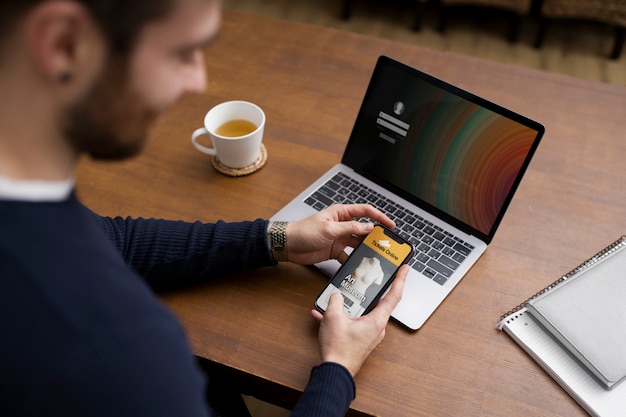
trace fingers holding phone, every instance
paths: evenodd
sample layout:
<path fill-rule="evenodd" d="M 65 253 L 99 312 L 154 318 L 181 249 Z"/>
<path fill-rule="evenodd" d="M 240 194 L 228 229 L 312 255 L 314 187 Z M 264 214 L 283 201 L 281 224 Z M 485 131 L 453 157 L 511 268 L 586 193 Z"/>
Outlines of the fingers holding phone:
<path fill-rule="evenodd" d="M 392 312 L 401 299 L 404 286 L 409 267 L 405 265 L 397 271 L 395 280 L 390 290 L 368 314 L 357 318 L 350 318 L 345 314 L 343 297 L 339 292 L 331 295 L 324 315 L 318 310 L 313 310 L 312 315 L 320 322 L 319 339 L 322 362 L 334 362 L 345 366 L 353 376 L 357 374 L 363 363 L 376 346 L 383 340 L 387 323 Z"/>
<path fill-rule="evenodd" d="M 319 338 L 322 360 L 341 363 L 355 376 L 369 354 L 383 339 L 387 323 L 392 312 L 400 300 L 409 268 L 405 263 L 414 256 L 414 248 L 410 243 L 382 225 L 375 225 L 373 229 L 355 249 L 315 301 L 314 317 L 321 321 Z M 388 289 L 392 285 L 386 296 L 382 297 Z"/>
<path fill-rule="evenodd" d="M 356 247 L 362 238 L 371 231 L 374 221 L 389 227 L 394 227 L 394 222 L 381 212 L 369 204 L 349 204 L 347 205 L 333 205 L 304 219 L 294 222 L 290 222 L 286 231 L 286 239 L 288 243 L 289 261 L 300 264 L 309 265 L 332 259 L 337 259 L 343 263 L 348 256 L 344 251 L 348 247 Z M 361 222 L 354 219 L 370 218 L 370 222 Z"/>
<path fill-rule="evenodd" d="M 322 312 L 326 310 L 331 294 L 340 293 L 344 296 L 344 309 L 349 317 L 355 318 L 368 313 L 376 304 L 378 300 L 390 286 L 397 272 L 398 268 L 413 257 L 414 251 L 412 244 L 382 225 L 377 224 L 367 236 L 355 249 L 318 297 L 315 303 L 315 307 Z"/>

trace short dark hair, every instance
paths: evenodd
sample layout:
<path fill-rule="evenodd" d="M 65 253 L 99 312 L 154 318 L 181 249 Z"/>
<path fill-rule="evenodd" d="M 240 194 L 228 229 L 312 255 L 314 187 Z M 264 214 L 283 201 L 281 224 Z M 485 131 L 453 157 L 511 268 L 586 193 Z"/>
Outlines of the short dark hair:
<path fill-rule="evenodd" d="M 142 28 L 148 23 L 168 16 L 175 6 L 175 0 L 72 0 L 85 6 L 90 12 L 94 20 L 107 40 L 112 54 L 126 57 L 132 49 Z M 4 42 L 16 22 L 30 9 L 47 0 L 0 0 L 0 44 Z"/>

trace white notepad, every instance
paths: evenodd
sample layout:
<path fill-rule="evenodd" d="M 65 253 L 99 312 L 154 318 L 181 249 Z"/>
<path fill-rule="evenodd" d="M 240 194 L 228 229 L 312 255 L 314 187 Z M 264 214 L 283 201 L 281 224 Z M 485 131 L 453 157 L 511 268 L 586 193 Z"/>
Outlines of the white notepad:
<path fill-rule="evenodd" d="M 626 383 L 619 384 L 612 389 L 607 389 L 587 368 L 530 315 L 527 308 L 529 301 L 540 297 L 561 285 L 569 279 L 593 268 L 621 252 L 620 257 L 626 256 L 626 235 L 619 239 L 575 269 L 501 317 L 498 328 L 506 333 L 525 351 L 575 399 L 587 412 L 594 416 L 611 417 L 626 417 Z M 613 321 L 616 326 L 624 324 Z"/>
<path fill-rule="evenodd" d="M 545 332 L 543 328 L 523 309 L 507 319 L 502 325 L 502 329 L 525 351 L 567 392 L 592 416 L 603 417 L 626 417 L 626 383 L 617 385 L 613 390 L 606 390 L 593 376 L 582 367 L 580 363 L 563 348 L 558 342 Z"/>

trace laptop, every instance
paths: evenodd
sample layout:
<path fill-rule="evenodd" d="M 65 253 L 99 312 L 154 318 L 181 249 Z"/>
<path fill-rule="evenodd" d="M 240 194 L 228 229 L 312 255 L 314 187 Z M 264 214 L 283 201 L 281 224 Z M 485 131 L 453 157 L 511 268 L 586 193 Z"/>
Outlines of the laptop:
<path fill-rule="evenodd" d="M 418 330 L 485 251 L 497 229 L 545 130 L 541 124 L 390 58 L 382 55 L 377 62 L 341 161 L 314 182 L 273 216 L 272 220 L 294 221 L 308 216 L 332 204 L 368 203 L 380 209 L 396 222 L 396 232 L 408 239 L 417 249 L 405 287 L 402 300 L 391 316 L 409 329 Z M 338 261 L 332 260 L 315 265 L 330 277 L 339 267 Z"/>

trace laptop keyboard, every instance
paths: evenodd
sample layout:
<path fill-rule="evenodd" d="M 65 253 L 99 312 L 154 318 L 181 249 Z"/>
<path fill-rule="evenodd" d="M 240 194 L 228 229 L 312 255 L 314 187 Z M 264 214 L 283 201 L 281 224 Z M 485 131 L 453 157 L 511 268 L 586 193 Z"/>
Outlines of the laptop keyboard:
<path fill-rule="evenodd" d="M 413 244 L 417 250 L 415 256 L 409 261 L 409 265 L 428 278 L 441 285 L 445 284 L 448 279 L 475 247 L 447 231 L 396 203 L 354 179 L 342 173 L 337 173 L 306 199 L 305 203 L 319 211 L 333 204 L 368 203 L 379 209 L 396 223 L 395 232 Z"/>

